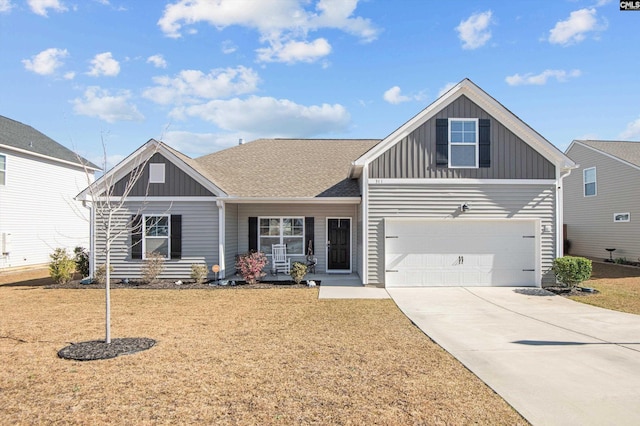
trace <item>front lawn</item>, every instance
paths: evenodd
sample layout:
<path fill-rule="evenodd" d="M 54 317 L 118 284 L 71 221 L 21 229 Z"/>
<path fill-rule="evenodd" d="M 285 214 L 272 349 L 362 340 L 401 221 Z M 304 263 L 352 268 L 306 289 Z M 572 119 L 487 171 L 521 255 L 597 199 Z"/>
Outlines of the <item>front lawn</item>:
<path fill-rule="evenodd" d="M 45 289 L 41 287 L 0 285 L 0 417 L 3 424 L 71 423 L 90 424 L 114 423 L 121 424 L 191 423 L 203 424 L 526 424 L 525 420 L 488 387 L 421 332 L 388 300 L 318 300 L 318 289 L 206 290 L 141 290 L 125 289 L 112 291 L 112 337 L 151 337 L 159 343 L 147 351 L 108 360 L 84 362 L 57 359 L 56 352 L 69 343 L 104 338 L 104 293 L 100 290 Z"/>

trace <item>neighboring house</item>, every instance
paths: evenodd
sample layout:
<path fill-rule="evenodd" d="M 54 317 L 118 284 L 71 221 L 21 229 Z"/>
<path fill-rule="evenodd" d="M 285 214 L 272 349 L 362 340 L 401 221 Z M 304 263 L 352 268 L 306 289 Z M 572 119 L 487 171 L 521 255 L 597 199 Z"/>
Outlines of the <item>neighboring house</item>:
<path fill-rule="evenodd" d="M 144 166 L 143 173 L 117 219 L 130 228 L 118 241 L 113 250 L 114 277 L 138 277 L 145 253 L 155 249 L 167 257 L 164 277 L 188 277 L 191 263 L 220 264 L 223 276 L 233 274 L 236 255 L 251 250 L 270 252 L 273 243 L 285 243 L 292 260 L 303 260 L 310 249 L 318 260 L 317 273 L 357 273 L 364 284 L 393 286 L 446 285 L 509 285 L 538 286 L 555 281 L 550 269 L 553 258 L 563 253 L 558 231 L 562 222 L 562 179 L 575 164 L 560 151 L 469 80 L 464 80 L 383 140 L 310 140 L 260 139 L 192 160 L 155 139 L 148 142 L 77 197 L 89 201 L 92 194 L 105 194 L 109 190 L 117 201 L 132 169 Z M 97 224 L 97 263 L 105 262 Z"/>
<path fill-rule="evenodd" d="M 74 200 L 74 196 L 91 182 L 97 167 L 28 125 L 0 116 L 0 270 L 46 264 L 50 261 L 49 255 L 58 247 L 68 249 L 71 255 L 76 246 L 89 247 L 89 211 Z"/>
<path fill-rule="evenodd" d="M 567 155 L 580 166 L 565 181 L 565 211 L 566 237 L 570 243 L 570 254 L 606 259 L 610 258 L 606 248 L 616 248 L 611 257 L 637 261 L 640 256 L 640 228 L 637 222 L 640 218 L 640 142 L 574 140 L 566 151 Z"/>

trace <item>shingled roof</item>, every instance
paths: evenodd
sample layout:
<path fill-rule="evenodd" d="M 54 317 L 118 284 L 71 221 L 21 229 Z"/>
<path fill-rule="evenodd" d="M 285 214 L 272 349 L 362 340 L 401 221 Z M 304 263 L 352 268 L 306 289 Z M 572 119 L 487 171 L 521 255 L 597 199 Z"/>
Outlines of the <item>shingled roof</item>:
<path fill-rule="evenodd" d="M 608 154 L 621 160 L 632 164 L 636 166 L 640 167 L 640 142 L 626 141 L 614 141 L 592 140 L 578 140 L 574 141 Z"/>
<path fill-rule="evenodd" d="M 230 196 L 243 197 L 270 197 L 295 198 L 318 197 L 359 197 L 360 192 L 357 182 L 348 178 L 349 167 L 353 161 L 377 144 L 380 140 L 347 139 L 260 139 L 194 159 L 213 181 Z"/>
<path fill-rule="evenodd" d="M 72 151 L 30 126 L 0 115 L 0 145 L 4 145 L 11 148 L 15 148 L 24 151 L 74 164 L 81 164 L 81 160 L 89 169 L 99 170 L 100 168 L 94 164 L 83 158 L 78 156 Z"/>

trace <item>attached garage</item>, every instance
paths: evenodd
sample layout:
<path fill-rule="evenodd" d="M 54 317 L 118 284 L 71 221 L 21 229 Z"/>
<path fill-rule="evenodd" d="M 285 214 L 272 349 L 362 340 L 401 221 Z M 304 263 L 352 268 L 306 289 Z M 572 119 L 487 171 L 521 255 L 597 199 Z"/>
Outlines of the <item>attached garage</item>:
<path fill-rule="evenodd" d="M 460 219 L 435 220 L 421 219 L 400 219 L 394 218 L 384 220 L 385 245 L 385 287 L 464 286 L 540 286 L 540 249 L 539 220 L 502 219 L 490 220 Z"/>

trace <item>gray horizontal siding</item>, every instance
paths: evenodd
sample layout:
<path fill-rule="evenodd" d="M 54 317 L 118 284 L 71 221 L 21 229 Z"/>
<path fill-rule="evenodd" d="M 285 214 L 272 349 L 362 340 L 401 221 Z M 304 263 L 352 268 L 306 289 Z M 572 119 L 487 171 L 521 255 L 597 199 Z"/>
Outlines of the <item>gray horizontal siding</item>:
<path fill-rule="evenodd" d="M 238 205 L 227 203 L 225 206 L 225 275 L 232 275 L 235 270 L 235 264 L 236 256 L 238 253 Z"/>
<path fill-rule="evenodd" d="M 463 215 L 467 219 L 501 219 L 516 218 L 541 220 L 541 226 L 550 225 L 555 233 L 555 191 L 553 185 L 468 185 L 440 184 L 436 185 L 420 184 L 382 185 L 371 184 L 369 188 L 369 212 L 367 257 L 368 261 L 368 284 L 384 284 L 384 218 L 433 218 L 440 219 L 459 217 L 459 206 L 467 202 L 471 210 Z M 550 271 L 555 254 L 554 233 L 542 234 L 540 243 L 543 284 L 551 284 L 556 281 Z"/>
<path fill-rule="evenodd" d="M 151 158 L 148 163 L 165 163 L 165 183 L 162 184 L 158 183 L 149 184 L 149 167 L 147 163 L 142 174 L 134 186 L 129 196 L 212 196 L 214 195 L 182 170 L 159 153 L 155 153 Z M 113 187 L 113 195 L 119 196 L 123 194 L 126 186 L 131 178 L 131 174 L 127 174 L 124 178 L 120 179 Z"/>
<path fill-rule="evenodd" d="M 613 256 L 635 261 L 640 257 L 640 190 L 640 171 L 630 166 L 585 147 L 576 144 L 567 152 L 568 156 L 581 166 L 564 179 L 564 222 L 567 226 L 567 237 L 571 242 L 570 253 L 603 259 L 609 256 L 605 248 L 617 248 Z M 583 169 L 596 166 L 597 196 L 583 197 Z M 630 213 L 631 222 L 613 223 L 613 213 L 626 213 Z"/>
<path fill-rule="evenodd" d="M 202 201 L 200 202 L 148 202 L 144 204 L 137 202 L 130 202 L 113 216 L 112 236 L 118 233 L 111 250 L 111 263 L 114 269 L 112 277 L 117 278 L 140 278 L 143 261 L 131 259 L 130 250 L 130 222 L 132 215 L 167 214 L 177 214 L 182 215 L 182 259 L 166 260 L 161 278 L 173 278 L 188 279 L 191 272 L 191 264 L 196 263 L 206 263 L 209 269 L 214 264 L 219 263 L 218 252 L 218 210 L 215 201 Z M 105 264 L 105 229 L 98 224 L 96 231 L 96 265 Z"/>
<path fill-rule="evenodd" d="M 369 177 L 374 178 L 465 178 L 488 179 L 555 179 L 555 166 L 497 120 L 488 114 L 465 96 L 461 96 L 429 120 L 378 157 L 369 165 Z M 451 169 L 444 167 L 436 167 L 436 147 L 435 143 L 436 133 L 435 122 L 436 118 L 469 118 L 490 119 L 491 127 L 491 167 L 472 169 Z"/>
<path fill-rule="evenodd" d="M 316 205 L 300 204 L 239 204 L 237 217 L 238 243 L 238 252 L 233 255 L 248 252 L 248 218 L 265 216 L 288 217 L 314 217 L 314 233 L 315 241 L 314 254 L 318 261 L 316 272 L 321 273 L 326 273 L 326 221 L 327 217 L 338 217 L 351 218 L 352 242 L 351 249 L 352 253 L 351 260 L 352 271 L 357 273 L 357 240 L 362 237 L 357 233 L 356 218 L 357 205 L 336 205 L 320 204 Z M 292 257 L 292 261 L 304 261 L 306 256 Z M 227 221 L 232 220 L 231 216 L 227 215 Z M 228 251 L 227 256 L 231 255 Z"/>

